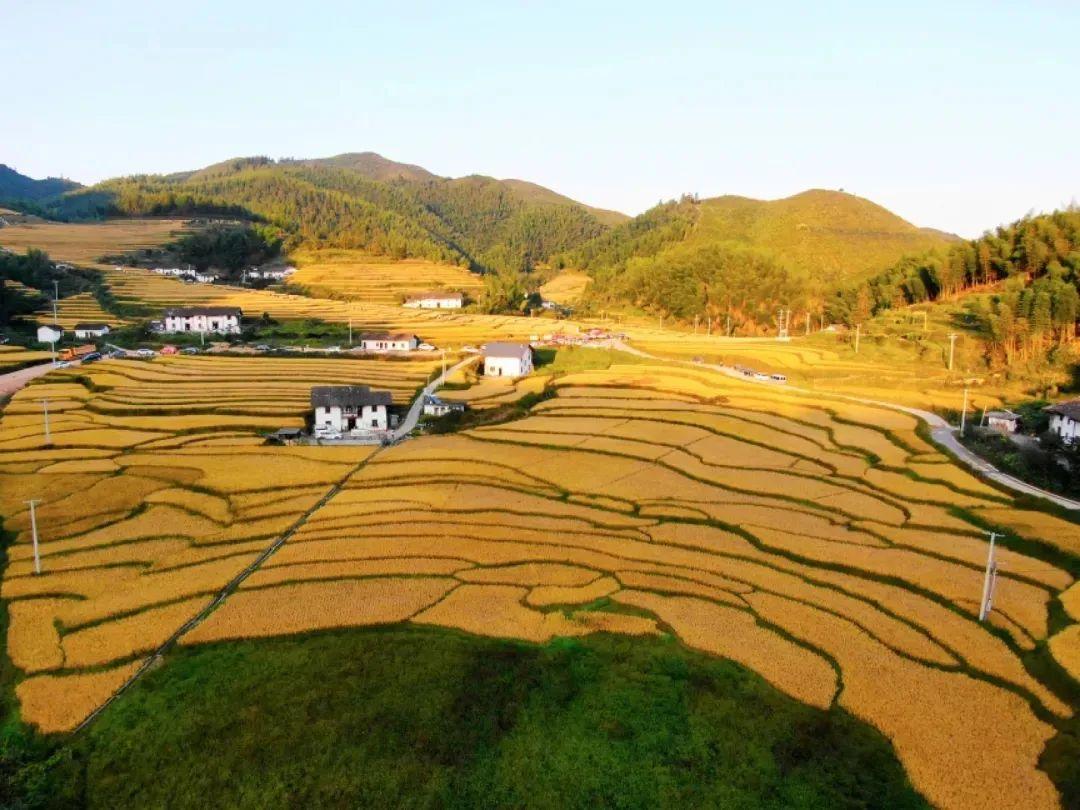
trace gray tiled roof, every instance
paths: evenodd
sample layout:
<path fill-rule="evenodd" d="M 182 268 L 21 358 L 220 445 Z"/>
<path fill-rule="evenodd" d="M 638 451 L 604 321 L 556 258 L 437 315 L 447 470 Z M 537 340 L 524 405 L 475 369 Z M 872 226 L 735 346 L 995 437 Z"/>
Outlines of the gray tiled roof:
<path fill-rule="evenodd" d="M 373 391 L 363 385 L 343 386 L 316 386 L 311 389 L 311 407 L 316 408 L 327 408 L 335 406 L 343 407 L 348 406 L 356 407 L 371 406 L 389 406 L 392 402 L 391 392 L 385 391 Z"/>

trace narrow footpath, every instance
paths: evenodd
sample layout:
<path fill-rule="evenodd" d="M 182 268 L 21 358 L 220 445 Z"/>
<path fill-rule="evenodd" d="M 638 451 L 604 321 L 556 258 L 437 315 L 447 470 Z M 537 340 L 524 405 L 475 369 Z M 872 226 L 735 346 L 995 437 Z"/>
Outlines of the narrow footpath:
<path fill-rule="evenodd" d="M 444 384 L 447 378 L 462 368 L 478 361 L 482 356 L 478 354 L 466 358 L 449 368 L 443 373 L 426 385 L 415 399 L 401 424 L 391 434 L 394 442 L 406 437 L 416 426 L 422 413 L 424 400 Z"/>
<path fill-rule="evenodd" d="M 868 399 L 845 394 L 803 388 L 784 384 L 783 390 L 843 400 L 865 405 L 878 406 L 913 415 L 927 423 L 933 442 L 978 474 L 1008 489 L 1022 494 L 1041 498 L 1067 510 L 1080 510 L 1080 502 L 1042 489 L 1001 471 L 965 447 L 957 437 L 958 429 L 936 414 L 929 411 L 879 400 Z M 706 368 L 746 382 L 775 387 L 776 383 L 746 377 L 733 368 L 717 364 L 698 364 L 662 358 L 640 350 L 620 341 L 612 341 L 611 348 L 644 358 L 667 363 L 674 362 L 696 368 Z"/>

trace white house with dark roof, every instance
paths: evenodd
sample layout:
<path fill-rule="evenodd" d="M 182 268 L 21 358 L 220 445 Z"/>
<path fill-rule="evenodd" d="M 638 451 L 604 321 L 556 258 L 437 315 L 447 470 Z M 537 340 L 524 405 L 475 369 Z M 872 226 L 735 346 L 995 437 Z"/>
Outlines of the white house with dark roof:
<path fill-rule="evenodd" d="M 1020 425 L 1020 415 L 1008 410 L 994 410 L 986 412 L 986 423 L 989 428 L 1000 432 L 1011 433 L 1015 433 L 1018 429 Z"/>
<path fill-rule="evenodd" d="M 439 309 L 453 309 L 462 308 L 464 301 L 463 293 L 444 291 L 432 291 L 412 294 L 406 298 L 403 306 L 410 308 Z"/>
<path fill-rule="evenodd" d="M 1049 430 L 1059 435 L 1063 443 L 1070 444 L 1080 439 L 1080 398 L 1045 407 L 1044 411 L 1050 415 Z"/>
<path fill-rule="evenodd" d="M 380 352 L 387 351 L 415 351 L 419 345 L 419 339 L 415 334 L 407 333 L 397 333 L 380 332 L 366 334 L 361 337 L 360 345 L 363 350 Z"/>
<path fill-rule="evenodd" d="M 163 332 L 192 332 L 234 334 L 239 334 L 241 330 L 240 324 L 242 315 L 241 309 L 236 307 L 206 307 L 167 308 L 164 315 Z"/>
<path fill-rule="evenodd" d="M 485 376 L 520 377 L 527 375 L 533 370 L 533 355 L 532 348 L 526 343 L 495 342 L 487 344 L 483 347 L 483 372 Z"/>
<path fill-rule="evenodd" d="M 76 338 L 83 339 L 95 337 L 102 337 L 109 334 L 111 330 L 109 324 L 103 323 L 77 323 L 73 330 Z"/>
<path fill-rule="evenodd" d="M 342 386 L 316 386 L 311 389 L 311 404 L 313 411 L 313 433 L 317 436 L 340 434 L 362 435 L 389 429 L 389 411 L 392 401 L 391 393 L 387 391 L 373 391 L 366 385 L 346 385 Z"/>

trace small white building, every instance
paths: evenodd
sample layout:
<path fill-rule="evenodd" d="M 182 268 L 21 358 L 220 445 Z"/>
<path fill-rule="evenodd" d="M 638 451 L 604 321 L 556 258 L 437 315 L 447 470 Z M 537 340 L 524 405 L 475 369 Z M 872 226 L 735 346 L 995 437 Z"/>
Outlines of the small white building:
<path fill-rule="evenodd" d="M 64 331 L 58 324 L 48 324 L 39 326 L 37 330 L 37 340 L 41 343 L 55 343 L 60 341 L 63 337 Z"/>
<path fill-rule="evenodd" d="M 76 338 L 83 339 L 97 337 L 102 337 L 109 334 L 111 330 L 109 325 L 105 323 L 79 323 L 74 326 L 74 333 Z"/>
<path fill-rule="evenodd" d="M 241 309 L 236 307 L 190 307 L 169 309 L 165 310 L 163 331 L 168 333 L 179 332 L 190 332 L 234 334 L 240 334 Z"/>
<path fill-rule="evenodd" d="M 449 402 L 433 395 L 429 395 L 425 397 L 423 405 L 423 415 L 439 417 L 452 413 L 459 413 L 465 411 L 465 404 L 461 402 Z"/>
<path fill-rule="evenodd" d="M 1018 429 L 1020 425 L 1020 416 L 1012 411 L 1006 410 L 995 410 L 986 412 L 986 425 L 991 429 L 1006 433 L 1015 433 Z"/>
<path fill-rule="evenodd" d="M 316 386 L 311 389 L 311 403 L 313 411 L 313 432 L 317 437 L 340 434 L 363 435 L 387 430 L 389 425 L 389 408 L 392 402 L 391 393 L 387 391 L 372 391 L 365 385 L 341 386 Z"/>
<path fill-rule="evenodd" d="M 533 369 L 533 355 L 531 347 L 524 343 L 496 342 L 487 344 L 483 348 L 485 376 L 520 377 L 529 374 Z"/>
<path fill-rule="evenodd" d="M 1050 421 L 1049 430 L 1060 436 L 1064 444 L 1071 444 L 1080 438 L 1080 398 L 1045 407 L 1044 411 L 1050 415 Z"/>
<path fill-rule="evenodd" d="M 244 275 L 246 279 L 282 280 L 294 274 L 296 271 L 295 267 L 290 266 L 282 268 L 252 268 L 245 271 Z"/>
<path fill-rule="evenodd" d="M 392 333 L 382 332 L 365 334 L 361 337 L 360 344 L 361 349 L 365 351 L 383 352 L 390 351 L 415 351 L 420 343 L 419 339 L 415 334 L 405 333 Z"/>
<path fill-rule="evenodd" d="M 403 306 L 410 308 L 437 309 L 453 309 L 462 308 L 464 301 L 464 294 L 446 291 L 435 291 L 413 294 L 407 297 Z"/>

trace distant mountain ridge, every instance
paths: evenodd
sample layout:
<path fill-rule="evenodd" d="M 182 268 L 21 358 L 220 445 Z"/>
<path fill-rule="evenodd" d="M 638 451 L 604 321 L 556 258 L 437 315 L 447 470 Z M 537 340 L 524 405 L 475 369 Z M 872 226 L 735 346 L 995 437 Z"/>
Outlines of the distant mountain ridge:
<path fill-rule="evenodd" d="M 0 201 L 37 203 L 82 187 L 79 183 L 64 178 L 50 177 L 42 179 L 34 179 L 20 173 L 6 164 L 0 164 Z"/>
<path fill-rule="evenodd" d="M 200 169 L 164 175 L 146 175 L 118 178 L 70 192 L 50 203 L 49 210 L 59 218 L 82 219 L 115 215 L 214 214 L 251 217 L 277 225 L 287 233 L 287 244 L 355 248 L 397 258 L 413 257 L 456 263 L 475 269 L 514 272 L 527 271 L 552 255 L 578 246 L 628 218 L 624 215 L 590 207 L 538 185 L 518 180 L 503 181 L 480 175 L 452 178 L 440 177 L 416 165 L 395 162 L 371 151 L 311 159 L 272 159 L 260 156 L 229 159 Z"/>

